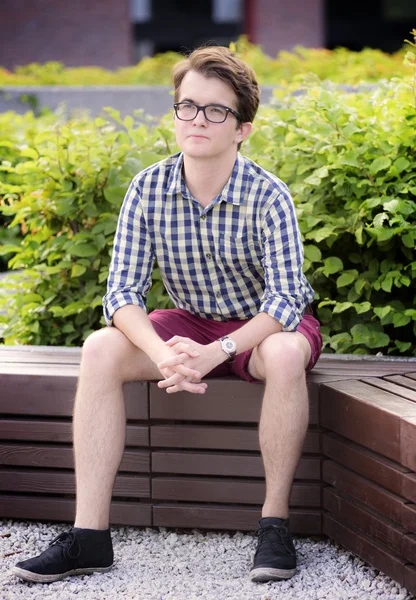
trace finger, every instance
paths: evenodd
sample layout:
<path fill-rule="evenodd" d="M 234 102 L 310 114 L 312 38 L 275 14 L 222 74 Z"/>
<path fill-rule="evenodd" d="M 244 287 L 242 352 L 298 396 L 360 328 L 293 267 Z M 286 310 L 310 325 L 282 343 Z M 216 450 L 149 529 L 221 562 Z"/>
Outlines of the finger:
<path fill-rule="evenodd" d="M 164 343 L 166 343 L 166 345 L 170 346 L 174 345 L 179 342 L 188 342 L 192 341 L 188 338 L 180 336 L 174 336 Z"/>
<path fill-rule="evenodd" d="M 186 366 L 181 364 L 174 367 L 174 371 L 181 374 L 182 375 L 186 378 L 195 382 L 199 382 L 201 379 L 201 373 L 198 371 Z"/>
<path fill-rule="evenodd" d="M 196 357 L 196 356 L 200 356 L 200 352 L 191 344 L 184 342 L 179 342 L 175 344 L 172 347 L 177 354 L 184 353 L 185 353 L 189 356 Z"/>
<path fill-rule="evenodd" d="M 182 381 L 184 378 L 181 374 L 177 373 L 176 373 L 172 375 L 172 376 L 158 382 L 158 387 L 161 388 L 165 388 L 170 386 L 175 385 Z"/>
<path fill-rule="evenodd" d="M 181 391 L 186 391 L 191 393 L 200 394 L 204 394 L 207 388 L 207 383 L 202 383 L 196 384 L 183 380 L 181 383 L 170 387 L 165 390 L 169 394 L 175 393 Z"/>
<path fill-rule="evenodd" d="M 189 357 L 186 353 L 182 353 L 164 360 L 157 364 L 158 370 L 163 369 L 168 367 L 172 367 L 176 365 L 182 364 L 185 360 L 189 358 Z"/>

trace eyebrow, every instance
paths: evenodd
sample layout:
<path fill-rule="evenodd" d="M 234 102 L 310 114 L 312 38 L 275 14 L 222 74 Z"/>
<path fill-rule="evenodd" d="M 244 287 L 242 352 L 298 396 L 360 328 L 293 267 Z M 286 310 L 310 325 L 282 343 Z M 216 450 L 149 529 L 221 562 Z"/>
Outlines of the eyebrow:
<path fill-rule="evenodd" d="M 184 98 L 181 100 L 178 101 L 181 102 L 188 102 L 197 105 L 197 104 L 193 99 L 189 98 Z M 218 102 L 209 102 L 206 106 L 212 105 L 219 106 L 227 106 L 223 104 Z"/>

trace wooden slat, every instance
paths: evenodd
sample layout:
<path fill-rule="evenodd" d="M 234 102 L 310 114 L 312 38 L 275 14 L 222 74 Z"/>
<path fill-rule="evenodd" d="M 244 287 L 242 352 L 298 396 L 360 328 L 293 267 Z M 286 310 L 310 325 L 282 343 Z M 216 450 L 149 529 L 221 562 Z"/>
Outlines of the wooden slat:
<path fill-rule="evenodd" d="M 391 377 L 381 378 L 374 377 L 372 378 L 360 378 L 361 381 L 368 384 L 380 389 L 393 393 L 397 396 L 405 398 L 409 400 L 416 401 L 416 391 L 413 390 L 393 382 Z"/>
<path fill-rule="evenodd" d="M 24 495 L 0 494 L 0 512 L 2 518 L 15 519 L 33 519 L 37 521 L 51 521 L 68 522 L 73 523 L 75 516 L 75 500 L 65 499 L 49 496 L 37 496 L 33 497 Z M 150 503 L 138 502 L 131 502 L 113 501 L 110 510 L 110 522 L 114 524 L 138 526 L 152 526 L 152 511 Z"/>
<path fill-rule="evenodd" d="M 407 499 L 411 501 L 416 503 L 416 473 L 410 473 L 403 476 L 403 488 L 402 495 Z M 416 445 L 416 439 L 415 442 Z"/>
<path fill-rule="evenodd" d="M 398 385 L 411 390 L 416 390 L 416 381 L 411 378 L 412 377 L 407 377 L 400 375 L 390 375 L 392 376 L 388 376 L 384 377 L 385 380 L 391 382 L 398 384 Z"/>
<path fill-rule="evenodd" d="M 402 522 L 404 527 L 408 529 L 408 531 L 412 533 L 416 533 L 416 504 L 406 504 L 402 506 Z"/>
<path fill-rule="evenodd" d="M 73 450 L 71 447 L 67 447 L 56 445 L 45 445 L 0 443 L 0 465 L 20 466 L 31 467 L 44 467 L 74 469 Z M 150 471 L 150 458 L 148 450 L 125 450 L 120 467 L 120 471 L 126 471 L 146 473 Z"/>
<path fill-rule="evenodd" d="M 378 454 L 344 438 L 332 433 L 324 433 L 322 436 L 322 449 L 324 456 L 332 459 L 336 462 L 366 478 L 399 495 L 403 495 L 403 475 L 409 472 L 409 469 Z"/>
<path fill-rule="evenodd" d="M 406 533 L 405 529 L 396 523 L 383 517 L 379 514 L 369 508 L 366 504 L 358 502 L 350 497 L 337 492 L 334 488 L 326 487 L 323 491 L 323 506 L 330 514 L 335 519 L 355 531 L 361 531 L 375 542 L 380 541 L 394 550 L 400 555 L 402 551 L 403 538 Z"/>
<path fill-rule="evenodd" d="M 63 417 L 72 417 L 77 380 L 75 375 L 68 376 L 29 374 L 24 375 L 1 374 L 0 379 L 0 413 L 12 415 L 25 415 Z M 123 385 L 123 389 L 125 398 L 127 419 L 148 419 L 148 383 L 130 382 Z"/>
<path fill-rule="evenodd" d="M 174 400 L 167 396 L 166 392 L 158 387 L 155 383 L 150 383 L 150 418 L 155 419 L 172 419 L 186 421 L 203 421 L 241 423 L 258 423 L 259 419 L 264 386 L 260 384 L 247 385 L 245 381 L 227 378 L 210 380 L 207 392 L 203 395 L 190 394 L 186 392 L 180 392 L 176 394 Z M 318 411 L 316 402 L 312 397 L 310 412 L 310 424 L 316 425 L 318 421 Z"/>
<path fill-rule="evenodd" d="M 261 516 L 261 507 L 255 508 L 236 506 L 194 505 L 181 504 L 155 504 L 153 508 L 153 526 L 226 530 L 253 531 L 257 528 L 257 523 Z M 291 532 L 299 535 L 320 535 L 322 513 L 317 510 L 301 509 L 292 509 L 290 513 Z"/>
<path fill-rule="evenodd" d="M 383 572 L 403 586 L 404 584 L 404 570 L 405 560 L 399 555 L 379 541 L 375 542 L 363 534 L 349 528 L 326 513 L 323 518 L 323 532 L 329 537 L 338 543 L 357 555 L 362 559 Z"/>
<path fill-rule="evenodd" d="M 347 494 L 353 498 L 366 504 L 382 516 L 402 525 L 402 513 L 403 507 L 406 501 L 400 496 L 386 490 L 376 484 L 372 483 L 339 465 L 330 460 L 324 460 L 322 469 L 324 481 L 336 488 L 336 492 Z"/>
<path fill-rule="evenodd" d="M 24 469 L 5 469 L 0 468 L 0 492 L 48 494 L 55 495 L 75 494 L 75 477 L 74 473 L 52 470 L 44 470 L 38 469 L 29 471 Z M 113 497 L 150 498 L 150 480 L 148 476 L 146 477 L 135 475 L 117 475 L 113 491 Z"/>
<path fill-rule="evenodd" d="M 400 460 L 401 464 L 416 472 L 416 446 L 415 442 L 416 438 L 416 417 L 406 417 L 401 420 L 400 427 Z"/>
<path fill-rule="evenodd" d="M 10 419 L 0 420 L 0 440 L 11 440 L 49 442 L 72 443 L 72 425 L 71 421 L 36 419 L 27 420 L 8 418 Z M 149 427 L 142 425 L 130 425 L 128 424 L 126 428 L 126 445 L 131 446 L 149 446 Z"/>
<path fill-rule="evenodd" d="M 27 346 L 23 345 L 13 346 L 0 346 L 0 364 L 11 363 L 28 363 L 37 364 L 41 363 L 52 364 L 71 364 L 80 365 L 82 348 L 76 347 L 54 346 Z"/>
<path fill-rule="evenodd" d="M 152 473 L 161 473 L 207 475 L 237 477 L 264 477 L 264 468 L 261 456 L 254 456 L 246 454 L 230 454 L 218 452 L 184 452 L 152 451 Z M 300 459 L 295 475 L 295 479 L 320 480 L 320 457 L 304 457 Z"/>
<path fill-rule="evenodd" d="M 416 534 L 407 534 L 403 536 L 402 552 L 404 557 L 411 563 L 416 565 Z"/>
<path fill-rule="evenodd" d="M 264 481 L 252 480 L 223 479 L 192 477 L 153 477 L 152 482 L 152 499 L 170 501 L 206 502 L 244 504 L 263 504 L 265 496 L 265 485 Z M 295 482 L 292 488 L 290 500 L 290 506 L 321 507 L 321 487 L 320 483 L 306 484 Z"/>
<path fill-rule="evenodd" d="M 159 447 L 205 449 L 230 450 L 260 451 L 258 437 L 258 427 L 233 427 L 186 425 L 153 425 L 150 429 L 151 443 L 152 447 Z M 320 451 L 320 430 L 310 429 L 307 433 L 303 449 L 303 453 L 314 453 L 318 454 Z"/>
<path fill-rule="evenodd" d="M 68 417 L 72 415 L 73 401 L 76 389 L 76 376 L 60 376 L 20 375 L 0 375 L 0 395 L 1 401 L 0 412 L 4 414 L 47 416 L 64 416 Z"/>
<path fill-rule="evenodd" d="M 416 567 L 412 565 L 405 565 L 404 570 L 404 587 L 411 592 L 411 593 L 416 595 Z"/>
<path fill-rule="evenodd" d="M 381 376 L 387 374 L 398 374 L 411 373 L 416 374 L 416 359 L 409 358 L 365 356 L 350 355 L 322 354 L 310 375 L 323 375 L 336 377 L 344 373 L 351 377 L 362 375 L 373 376 Z M 79 364 L 81 357 L 81 347 L 49 346 L 30 346 L 26 345 L 8 346 L 2 345 L 0 349 L 0 363 L 9 362 L 54 362 Z"/>
<path fill-rule="evenodd" d="M 328 429 L 398 462 L 401 462 L 400 430 L 402 418 L 416 417 L 416 404 L 403 398 L 399 398 L 388 392 L 377 390 L 373 387 L 356 380 L 329 383 L 321 386 L 321 424 Z"/>

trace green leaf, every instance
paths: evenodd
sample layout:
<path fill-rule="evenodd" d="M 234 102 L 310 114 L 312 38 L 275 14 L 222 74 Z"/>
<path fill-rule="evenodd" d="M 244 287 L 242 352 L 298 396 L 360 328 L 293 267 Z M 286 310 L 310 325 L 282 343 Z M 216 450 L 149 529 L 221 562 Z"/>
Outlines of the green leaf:
<path fill-rule="evenodd" d="M 358 314 L 362 314 L 367 312 L 371 310 L 372 307 L 370 302 L 366 301 L 364 302 L 358 303 L 354 303 L 353 305 L 357 313 Z"/>
<path fill-rule="evenodd" d="M 26 157 L 31 158 L 36 161 L 39 157 L 39 156 L 38 152 L 33 148 L 26 146 L 21 149 L 20 154 L 22 157 Z"/>
<path fill-rule="evenodd" d="M 372 164 L 370 165 L 370 169 L 369 169 L 372 174 L 375 174 L 382 170 L 385 170 L 389 168 L 392 162 L 390 158 L 385 156 L 381 156 L 373 160 Z"/>
<path fill-rule="evenodd" d="M 380 331 L 374 329 L 363 324 L 357 324 L 352 327 L 351 332 L 353 336 L 353 340 L 354 344 L 363 344 L 371 348 L 376 348 L 388 346 L 390 339 L 388 335 Z"/>
<path fill-rule="evenodd" d="M 375 307 L 373 308 L 374 312 L 380 319 L 381 320 L 392 311 L 392 307 L 388 305 L 381 307 Z"/>
<path fill-rule="evenodd" d="M 78 264 L 74 264 L 71 271 L 71 277 L 74 278 L 78 277 L 84 274 L 86 271 L 87 270 L 85 266 Z"/>
<path fill-rule="evenodd" d="M 320 249 L 316 246 L 309 244 L 304 246 L 304 250 L 305 256 L 309 261 L 314 262 L 318 262 L 321 260 L 322 256 Z"/>
<path fill-rule="evenodd" d="M 403 314 L 397 313 L 393 315 L 393 325 L 396 327 L 401 327 L 407 325 L 411 320 L 412 319 L 408 316 Z"/>
<path fill-rule="evenodd" d="M 126 191 L 126 186 L 122 186 L 109 186 L 105 188 L 103 193 L 106 200 L 112 204 L 121 205 Z"/>
<path fill-rule="evenodd" d="M 337 257 L 333 256 L 332 256 L 325 259 L 324 264 L 323 272 L 326 277 L 327 277 L 331 274 L 333 274 L 343 270 L 343 263 L 341 259 Z"/>
<path fill-rule="evenodd" d="M 337 288 L 343 287 L 352 284 L 356 278 L 358 274 L 358 271 L 354 270 L 349 270 L 351 271 L 346 271 L 341 275 L 338 277 L 336 282 Z"/>
<path fill-rule="evenodd" d="M 68 253 L 73 256 L 82 257 L 87 257 L 96 256 L 98 252 L 96 246 L 90 243 L 81 243 L 83 244 L 73 245 L 68 249 Z"/>
<path fill-rule="evenodd" d="M 350 302 L 343 302 L 341 303 L 337 303 L 334 308 L 333 310 L 333 314 L 338 314 L 343 312 L 348 309 L 352 307 L 354 305 Z"/>
<path fill-rule="evenodd" d="M 400 157 L 393 162 L 395 163 L 393 163 L 399 173 L 400 173 L 405 170 L 410 166 L 410 162 L 404 157 Z"/>

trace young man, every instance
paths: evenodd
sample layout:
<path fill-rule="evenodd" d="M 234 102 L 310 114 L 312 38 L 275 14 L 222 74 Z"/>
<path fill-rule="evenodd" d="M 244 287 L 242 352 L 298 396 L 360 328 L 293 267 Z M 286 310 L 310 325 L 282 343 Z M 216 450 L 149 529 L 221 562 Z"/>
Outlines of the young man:
<path fill-rule="evenodd" d="M 76 472 L 77 508 L 74 528 L 58 537 L 40 556 L 17 564 L 14 574 L 29 581 L 51 582 L 73 574 L 110 570 L 114 560 L 109 525 L 109 512 L 114 481 L 123 453 L 125 438 L 125 414 L 122 383 L 133 380 L 160 380 L 158 385 L 171 395 L 181 390 L 202 395 L 208 386 L 202 378 L 232 373 L 251 382 L 266 382 L 259 429 L 260 444 L 266 475 L 266 495 L 258 530 L 259 542 L 250 576 L 254 582 L 290 578 L 296 571 L 296 555 L 289 529 L 289 494 L 308 424 L 308 401 L 304 371 L 313 368 L 321 350 L 319 324 L 308 311 L 314 295 L 302 272 L 303 251 L 292 199 L 284 183 L 237 152 L 250 133 L 259 102 L 259 90 L 253 70 L 224 47 L 209 47 L 196 50 L 174 69 L 176 139 L 182 152 L 145 169 L 134 178 L 121 209 L 104 305 L 107 327 L 91 335 L 84 344 L 74 412 L 74 448 Z M 176 308 L 146 313 L 145 304 L 155 258 Z"/>

